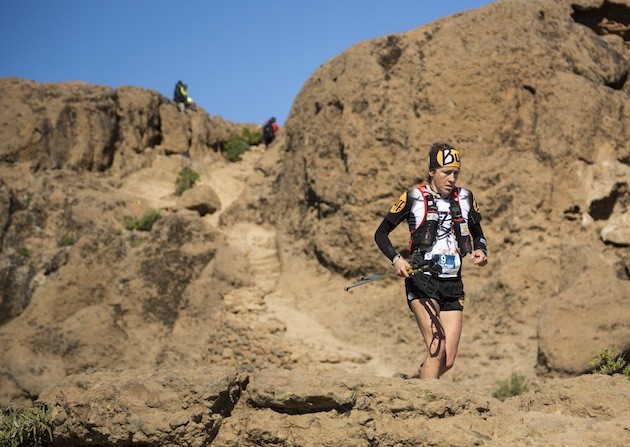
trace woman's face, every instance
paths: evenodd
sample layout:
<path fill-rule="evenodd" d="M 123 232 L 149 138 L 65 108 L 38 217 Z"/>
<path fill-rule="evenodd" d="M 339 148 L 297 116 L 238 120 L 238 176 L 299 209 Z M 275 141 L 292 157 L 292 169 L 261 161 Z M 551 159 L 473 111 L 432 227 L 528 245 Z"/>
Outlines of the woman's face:
<path fill-rule="evenodd" d="M 431 185 L 442 197 L 448 197 L 451 193 L 455 185 L 460 172 L 458 168 L 448 167 L 443 168 L 439 168 L 434 171 L 430 171 L 431 179 Z"/>

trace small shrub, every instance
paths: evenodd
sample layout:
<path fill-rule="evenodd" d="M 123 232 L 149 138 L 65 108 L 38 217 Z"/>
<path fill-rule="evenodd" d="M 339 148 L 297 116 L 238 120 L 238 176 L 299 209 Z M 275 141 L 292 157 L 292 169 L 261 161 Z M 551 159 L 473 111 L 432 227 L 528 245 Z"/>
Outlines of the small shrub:
<path fill-rule="evenodd" d="M 133 247 L 137 247 L 141 246 L 144 242 L 142 238 L 131 236 L 128 240 L 129 244 Z"/>
<path fill-rule="evenodd" d="M 143 244 L 145 243 L 145 238 L 143 238 L 140 234 L 134 232 L 133 234 L 132 232 L 127 241 L 131 247 L 139 247 Z"/>
<path fill-rule="evenodd" d="M 66 247 L 74 245 L 75 241 L 74 237 L 70 234 L 66 234 L 62 236 L 57 240 L 57 246 L 60 247 Z"/>
<path fill-rule="evenodd" d="M 619 349 L 614 346 L 604 349 L 593 357 L 590 363 L 594 368 L 592 372 L 596 374 L 614 375 L 612 374 L 620 373 L 630 379 L 630 363 L 625 360 L 623 353 L 621 353 Z"/>
<path fill-rule="evenodd" d="M 498 382 L 498 388 L 493 392 L 492 396 L 504 402 L 507 398 L 519 395 L 527 391 L 528 387 L 527 382 L 525 377 L 516 373 L 512 373 L 511 378 Z"/>
<path fill-rule="evenodd" d="M 195 183 L 199 178 L 199 174 L 195 171 L 188 167 L 184 167 L 179 173 L 175 183 L 176 194 L 181 195 L 185 191 L 192 188 L 195 184 Z"/>
<path fill-rule="evenodd" d="M 262 133 L 260 132 L 253 132 L 246 128 L 242 130 L 241 137 L 241 138 L 251 146 L 258 145 L 262 143 L 263 139 Z"/>
<path fill-rule="evenodd" d="M 138 221 L 137 217 L 131 216 L 125 216 L 124 219 L 124 225 L 126 229 L 131 231 L 137 229 Z"/>
<path fill-rule="evenodd" d="M 248 150 L 250 146 L 247 141 L 238 136 L 233 136 L 225 143 L 224 147 L 223 154 L 226 159 L 231 162 L 241 161 L 241 155 Z"/>
<path fill-rule="evenodd" d="M 50 445 L 52 441 L 52 430 L 50 424 L 51 412 L 41 405 L 31 408 L 17 409 L 0 407 L 0 446 L 13 447 L 33 446 L 37 447 Z"/>
<path fill-rule="evenodd" d="M 22 257 L 26 259 L 30 258 L 31 254 L 29 250 L 25 247 L 20 247 L 16 249 L 16 252 Z"/>
<path fill-rule="evenodd" d="M 148 210 L 142 217 L 138 218 L 131 216 L 126 216 L 124 219 L 125 228 L 128 230 L 151 231 L 152 228 L 155 222 L 162 218 L 161 214 L 156 210 Z"/>

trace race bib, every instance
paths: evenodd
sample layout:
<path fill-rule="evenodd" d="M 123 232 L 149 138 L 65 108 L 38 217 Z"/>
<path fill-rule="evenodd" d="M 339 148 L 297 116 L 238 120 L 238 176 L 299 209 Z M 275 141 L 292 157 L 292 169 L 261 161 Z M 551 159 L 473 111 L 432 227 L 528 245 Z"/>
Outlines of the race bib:
<path fill-rule="evenodd" d="M 439 257 L 436 263 L 441 266 L 442 270 L 440 276 L 456 276 L 460 268 L 460 257 L 456 254 L 443 253 L 438 255 Z"/>

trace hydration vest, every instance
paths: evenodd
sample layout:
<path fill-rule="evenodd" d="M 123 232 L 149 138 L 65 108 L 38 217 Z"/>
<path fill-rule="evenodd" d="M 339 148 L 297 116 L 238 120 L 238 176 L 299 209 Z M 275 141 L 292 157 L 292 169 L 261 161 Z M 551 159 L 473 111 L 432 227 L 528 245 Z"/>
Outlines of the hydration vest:
<path fill-rule="evenodd" d="M 433 245 L 437 236 L 438 222 L 438 210 L 435 198 L 430 192 L 425 191 L 425 183 L 418 187 L 424 200 L 424 217 L 421 223 L 416 230 L 411 232 L 410 245 L 410 252 L 425 251 L 429 250 Z M 457 188 L 454 188 L 450 196 L 450 213 L 452 218 L 453 226 L 460 256 L 464 256 L 473 250 L 472 242 L 466 221 L 463 216 Z"/>

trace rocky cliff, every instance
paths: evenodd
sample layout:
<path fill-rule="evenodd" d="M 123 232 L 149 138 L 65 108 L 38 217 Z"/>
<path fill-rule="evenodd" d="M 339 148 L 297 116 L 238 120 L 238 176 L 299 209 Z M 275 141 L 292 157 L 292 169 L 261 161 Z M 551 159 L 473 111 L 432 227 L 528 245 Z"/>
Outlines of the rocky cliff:
<path fill-rule="evenodd" d="M 265 191 L 260 213 L 267 215 L 325 267 L 351 275 L 387 266 L 372 237 L 381 219 L 402 192 L 420 184 L 426 176 L 429 146 L 436 141 L 449 141 L 461 150 L 463 166 L 459 184 L 473 190 L 480 206 L 490 250 L 490 267 L 480 272 L 464 266 L 467 290 L 476 302 L 474 312 L 485 315 L 480 324 L 513 327 L 538 321 L 539 366 L 572 374 L 585 371 L 588 360 L 605 342 L 630 350 L 630 314 L 623 310 L 630 292 L 630 233 L 628 225 L 630 161 L 630 100 L 628 26 L 629 2 L 594 1 L 590 2 L 503 1 L 403 33 L 361 43 L 323 64 L 304 86 L 295 101 L 286 128 L 286 144 L 281 148 L 274 186 Z M 407 245 L 408 233 L 402 228 L 395 239 L 401 252 Z M 570 315 L 572 324 L 557 324 Z"/>

